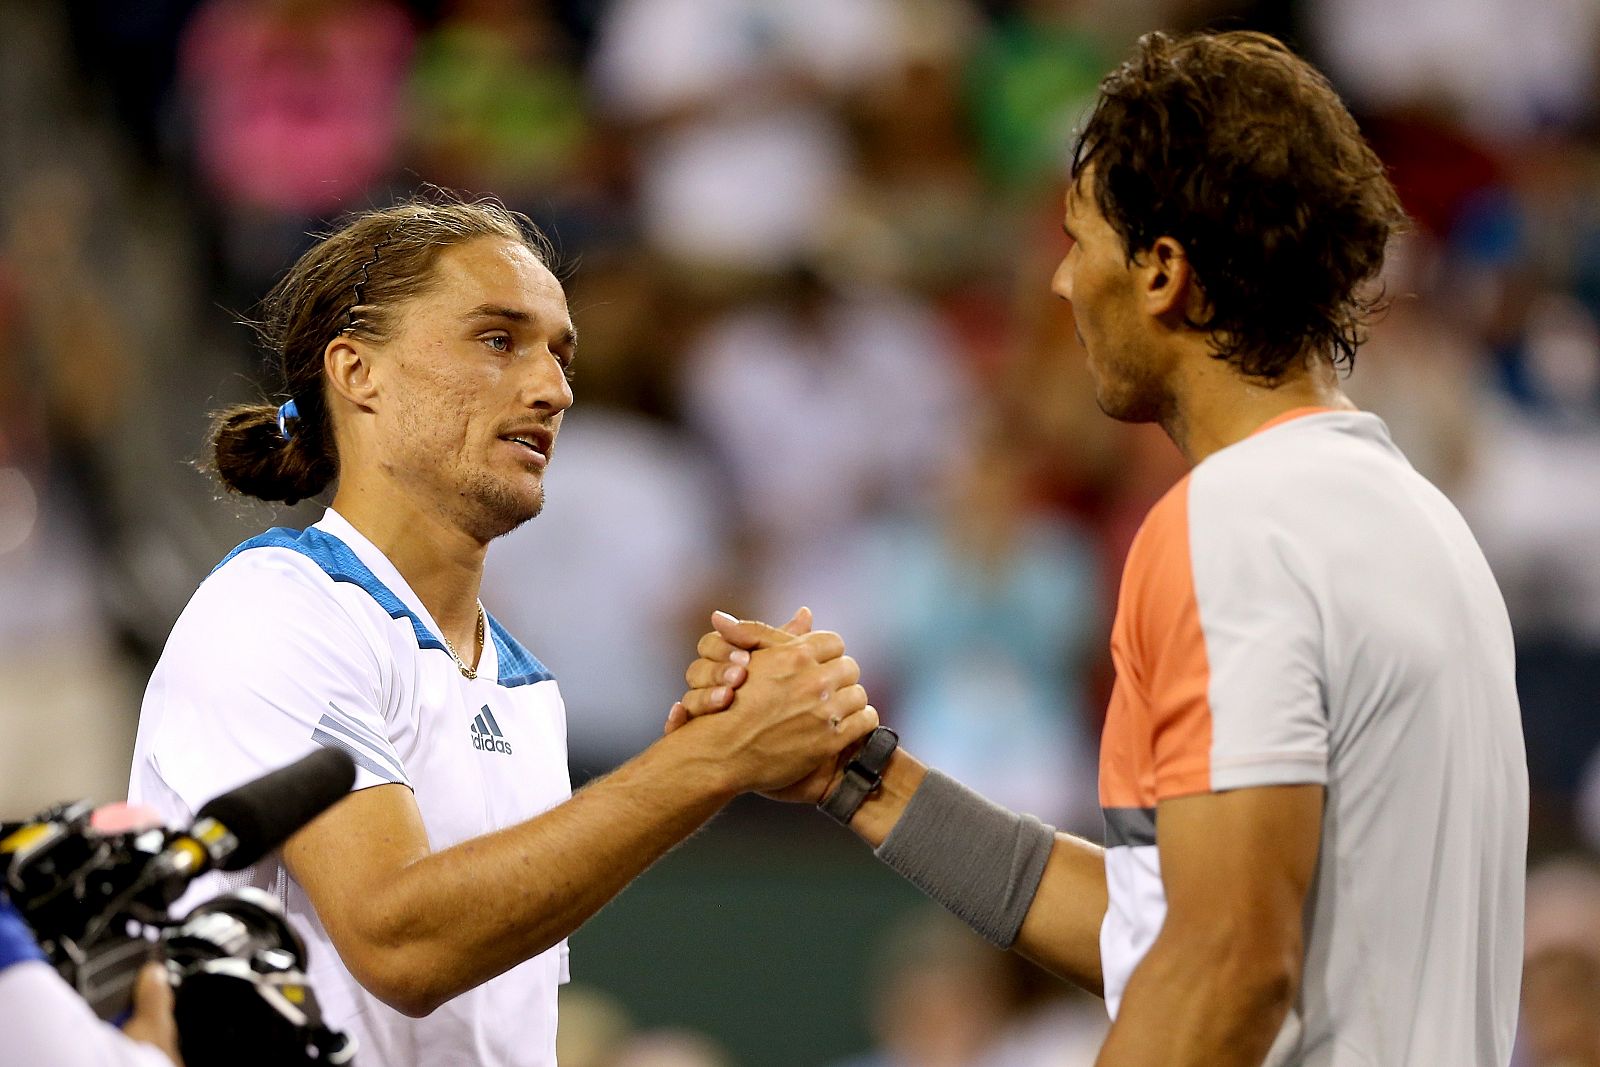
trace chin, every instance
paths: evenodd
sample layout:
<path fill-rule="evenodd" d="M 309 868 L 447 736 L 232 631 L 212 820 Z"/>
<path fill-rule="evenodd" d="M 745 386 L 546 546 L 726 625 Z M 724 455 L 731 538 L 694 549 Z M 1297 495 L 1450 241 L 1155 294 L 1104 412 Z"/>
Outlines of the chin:
<path fill-rule="evenodd" d="M 479 487 L 480 491 L 471 495 L 477 505 L 469 522 L 472 534 L 479 540 L 486 543 L 511 532 L 540 513 L 544 505 L 545 495 L 542 482 L 536 482 L 533 487 L 505 485 Z"/>
<path fill-rule="evenodd" d="M 1109 381 L 1095 374 L 1095 397 L 1097 405 L 1104 414 L 1117 421 L 1128 423 L 1148 423 L 1161 421 L 1164 405 L 1163 394 L 1156 388 L 1140 388 L 1138 384 L 1127 379 Z"/>
<path fill-rule="evenodd" d="M 1096 404 L 1101 412 L 1114 420 L 1124 422 L 1136 422 L 1147 421 L 1137 417 L 1137 406 L 1130 402 L 1130 397 L 1126 391 L 1111 390 L 1098 385 L 1095 391 Z"/>

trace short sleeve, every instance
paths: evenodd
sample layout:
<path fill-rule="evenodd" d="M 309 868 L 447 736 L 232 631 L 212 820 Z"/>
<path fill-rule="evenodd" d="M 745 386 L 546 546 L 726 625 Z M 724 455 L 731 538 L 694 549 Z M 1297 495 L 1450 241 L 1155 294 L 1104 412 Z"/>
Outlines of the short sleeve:
<path fill-rule="evenodd" d="M 1156 799 L 1209 791 L 1212 730 L 1205 638 L 1200 626 L 1188 550 L 1187 480 L 1178 484 L 1150 513 L 1128 553 L 1118 627 L 1126 627 L 1122 637 L 1128 685 L 1137 691 L 1149 737 L 1148 774 L 1152 779 L 1140 784 L 1139 795 Z"/>
<path fill-rule="evenodd" d="M 1206 478 L 1198 471 L 1190 493 L 1190 554 L 1195 598 L 1208 669 L 1207 698 L 1211 714 L 1211 789 L 1217 791 L 1258 786 L 1326 783 L 1330 736 L 1326 703 L 1321 611 L 1311 587 L 1310 569 L 1301 562 L 1305 540 L 1293 530 L 1293 495 L 1222 478 Z"/>
<path fill-rule="evenodd" d="M 1233 491 L 1227 482 L 1219 487 L 1203 468 L 1181 483 L 1152 511 L 1131 550 L 1125 576 L 1123 608 L 1127 615 L 1122 641 L 1130 684 L 1144 713 L 1149 740 L 1148 777 L 1137 793 L 1158 799 L 1257 786 L 1326 782 L 1329 735 L 1323 697 L 1319 612 L 1285 548 L 1286 536 L 1258 491 Z"/>
<path fill-rule="evenodd" d="M 174 630 L 149 685 L 141 715 L 151 734 L 140 755 L 149 765 L 134 769 L 135 793 L 143 773 L 151 773 L 191 813 L 214 796 L 304 756 L 319 745 L 347 752 L 357 765 L 355 789 L 390 783 L 410 785 L 402 762 L 389 739 L 384 712 L 384 668 L 361 629 L 335 597 L 328 579 L 293 558 L 260 548 L 266 559 L 241 558 L 214 574 L 202 586 Z"/>

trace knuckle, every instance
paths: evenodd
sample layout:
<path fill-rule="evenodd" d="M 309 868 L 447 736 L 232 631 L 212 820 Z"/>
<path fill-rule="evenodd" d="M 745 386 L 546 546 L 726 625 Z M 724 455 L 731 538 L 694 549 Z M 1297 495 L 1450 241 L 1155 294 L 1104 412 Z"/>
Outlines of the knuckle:
<path fill-rule="evenodd" d="M 786 645 L 776 651 L 778 663 L 790 670 L 798 670 L 816 661 L 808 648 L 791 645 Z"/>
<path fill-rule="evenodd" d="M 815 631 L 808 635 L 805 642 L 808 646 L 819 651 L 832 651 L 835 658 L 844 647 L 843 639 L 837 632 L 826 631 Z"/>

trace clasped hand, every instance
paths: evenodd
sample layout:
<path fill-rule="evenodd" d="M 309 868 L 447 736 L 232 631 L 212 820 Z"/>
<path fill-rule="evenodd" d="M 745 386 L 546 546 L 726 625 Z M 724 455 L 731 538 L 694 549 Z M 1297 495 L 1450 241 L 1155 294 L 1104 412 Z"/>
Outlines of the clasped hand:
<path fill-rule="evenodd" d="M 708 715 L 743 727 L 741 752 L 753 758 L 745 788 L 781 800 L 816 804 L 827 794 L 851 754 L 880 721 L 859 681 L 859 665 L 846 654 L 843 639 L 829 631 L 812 631 L 810 610 L 803 608 L 781 628 L 717 612 L 712 618 L 714 629 L 699 640 L 696 659 L 684 674 L 690 691 L 670 710 L 664 732 L 669 733 Z"/>

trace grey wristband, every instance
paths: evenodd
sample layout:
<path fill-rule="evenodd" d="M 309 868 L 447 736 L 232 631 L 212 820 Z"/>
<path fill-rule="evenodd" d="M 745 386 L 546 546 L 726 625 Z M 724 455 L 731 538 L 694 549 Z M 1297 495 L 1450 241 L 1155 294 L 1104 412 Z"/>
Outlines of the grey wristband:
<path fill-rule="evenodd" d="M 887 838 L 875 851 L 883 861 L 998 947 L 1007 948 L 1014 942 L 1040 882 L 1054 842 L 1054 830 L 1032 816 L 1019 815 L 993 803 L 940 772 L 930 769 Z"/>

